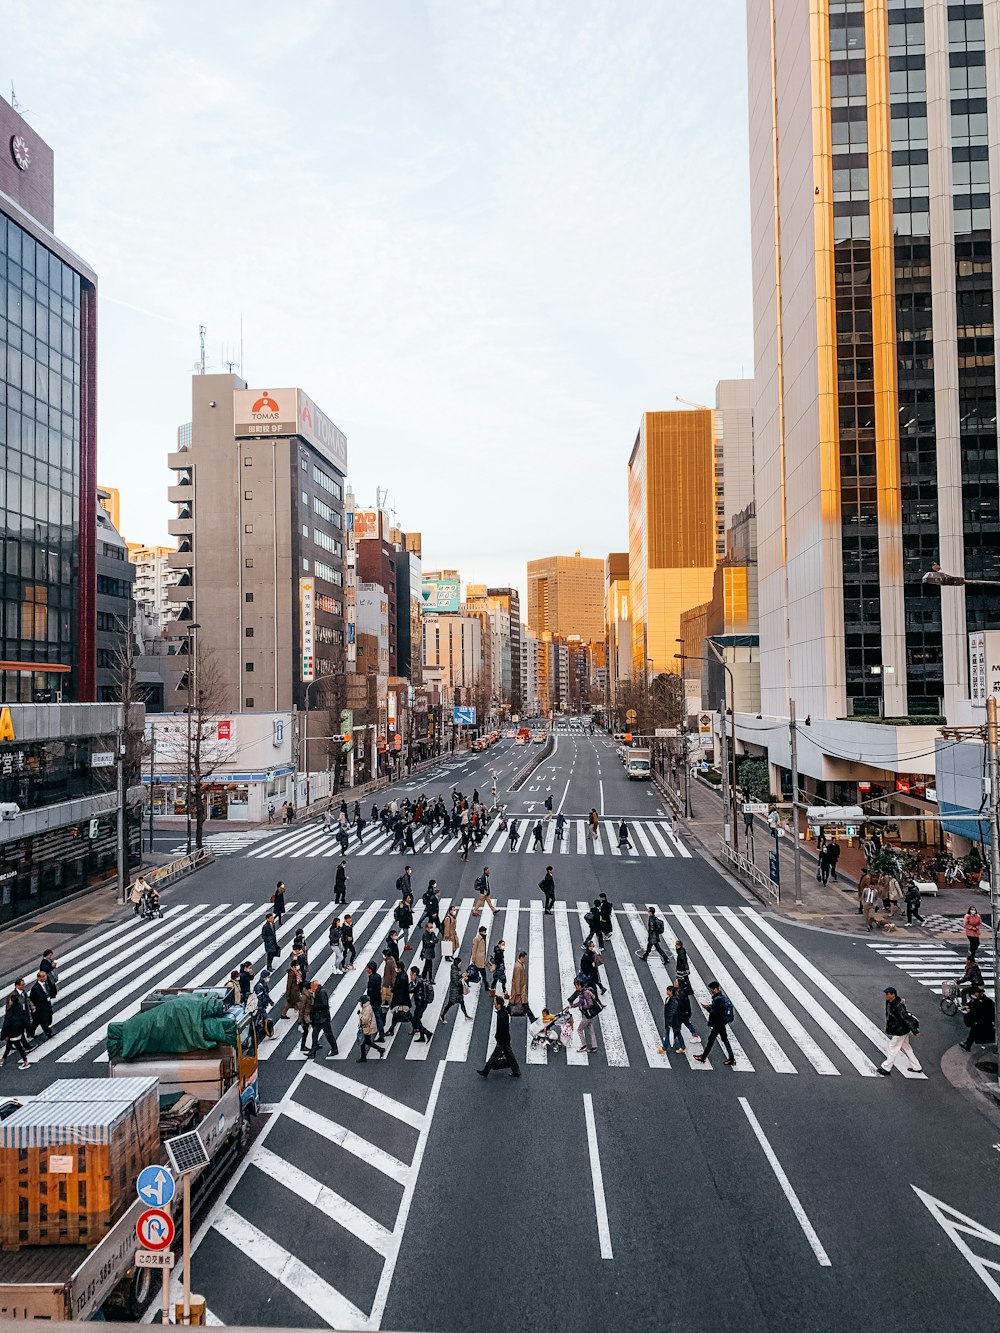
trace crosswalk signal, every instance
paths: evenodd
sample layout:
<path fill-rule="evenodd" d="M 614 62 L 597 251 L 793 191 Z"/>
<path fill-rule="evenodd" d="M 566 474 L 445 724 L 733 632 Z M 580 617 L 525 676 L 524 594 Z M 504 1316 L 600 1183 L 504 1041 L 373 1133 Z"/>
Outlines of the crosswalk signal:
<path fill-rule="evenodd" d="M 99 819 L 93 817 L 89 822 L 89 838 L 94 841 L 99 835 Z"/>

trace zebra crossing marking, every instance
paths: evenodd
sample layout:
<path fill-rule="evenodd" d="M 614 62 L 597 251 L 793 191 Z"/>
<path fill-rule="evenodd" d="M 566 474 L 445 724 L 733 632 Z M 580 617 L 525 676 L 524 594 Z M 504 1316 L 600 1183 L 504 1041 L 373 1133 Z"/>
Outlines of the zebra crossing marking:
<path fill-rule="evenodd" d="M 273 835 L 273 826 L 264 826 L 243 830 L 231 830 L 208 834 L 203 840 L 203 848 L 215 856 L 224 856 L 236 853 L 262 839 Z M 170 855 L 185 855 L 188 850 L 186 839 L 170 850 Z"/>

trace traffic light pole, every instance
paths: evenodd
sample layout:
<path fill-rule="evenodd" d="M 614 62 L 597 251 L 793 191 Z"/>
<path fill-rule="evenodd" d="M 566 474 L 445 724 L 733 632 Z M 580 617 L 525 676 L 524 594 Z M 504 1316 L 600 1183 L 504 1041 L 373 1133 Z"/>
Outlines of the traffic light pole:
<path fill-rule="evenodd" d="M 1000 968 L 996 964 L 998 940 L 998 905 L 1000 901 L 1000 803 L 1000 732 L 998 728 L 997 699 L 991 694 L 986 701 L 986 743 L 990 784 L 989 797 L 990 849 L 990 886 L 991 928 L 994 958 L 994 978 L 995 1036 L 1000 1051 Z M 998 1082 L 1000 1082 L 1000 1068 L 998 1068 Z"/>

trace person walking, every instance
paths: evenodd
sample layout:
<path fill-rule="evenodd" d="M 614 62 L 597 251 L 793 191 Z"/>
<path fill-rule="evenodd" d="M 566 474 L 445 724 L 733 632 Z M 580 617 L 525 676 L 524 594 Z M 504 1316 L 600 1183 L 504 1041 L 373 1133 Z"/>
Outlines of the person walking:
<path fill-rule="evenodd" d="M 533 844 L 532 845 L 532 851 L 536 851 L 543 850 L 543 836 L 544 832 L 541 820 L 537 820 L 532 829 Z"/>
<path fill-rule="evenodd" d="M 477 981 L 481 979 L 484 991 L 489 993 L 491 988 L 489 974 L 487 966 L 487 928 L 482 925 L 473 939 L 471 953 L 470 965 L 477 970 Z"/>
<path fill-rule="evenodd" d="M 272 912 L 274 916 L 276 927 L 280 927 L 286 912 L 285 895 L 285 885 L 283 881 L 278 881 L 277 885 L 271 900 Z"/>
<path fill-rule="evenodd" d="M 593 1022 L 604 1007 L 596 997 L 592 988 L 577 977 L 574 982 L 574 993 L 566 999 L 568 1007 L 577 1009 L 580 1016 L 578 1031 L 579 1041 L 578 1052 L 583 1053 L 596 1053 L 598 1048 L 595 1034 L 593 1030 Z"/>
<path fill-rule="evenodd" d="M 335 953 L 341 947 L 342 935 L 342 923 L 339 915 L 335 915 L 332 920 L 329 928 L 328 937 L 328 941 L 332 952 Z"/>
<path fill-rule="evenodd" d="M 508 839 L 508 847 L 510 853 L 516 850 L 520 835 L 519 821 L 516 817 L 512 817 L 509 824 Z"/>
<path fill-rule="evenodd" d="M 353 970 L 356 958 L 356 950 L 354 942 L 354 937 L 352 916 L 349 914 L 344 917 L 344 921 L 341 930 L 341 941 L 342 953 L 341 972 Z M 350 956 L 350 964 L 348 964 L 348 956 Z"/>
<path fill-rule="evenodd" d="M 427 921 L 433 924 L 440 933 L 443 929 L 440 917 L 440 891 L 437 886 L 437 880 L 432 878 L 429 882 L 422 899 L 423 911 L 417 923 L 418 927 Z"/>
<path fill-rule="evenodd" d="M 412 1023 L 412 996 L 410 978 L 405 970 L 400 969 L 396 974 L 393 986 L 391 1001 L 392 1021 L 387 1034 L 391 1039 L 400 1023 Z"/>
<path fill-rule="evenodd" d="M 829 846 L 827 855 L 830 869 L 830 877 L 834 882 L 838 881 L 837 867 L 841 853 L 840 845 L 838 839 L 833 839 Z"/>
<path fill-rule="evenodd" d="M 271 970 L 275 959 L 280 956 L 280 949 L 278 944 L 274 913 L 269 911 L 261 931 L 261 936 L 266 957 L 266 969 Z"/>
<path fill-rule="evenodd" d="M 585 945 L 589 944 L 596 934 L 599 949 L 603 950 L 605 946 L 603 926 L 604 920 L 601 911 L 600 899 L 595 899 L 592 906 L 584 916 L 584 920 L 588 927 L 588 933 L 584 941 Z"/>
<path fill-rule="evenodd" d="M 889 1039 L 889 1047 L 885 1061 L 878 1068 L 878 1074 L 888 1077 L 900 1057 L 905 1055 L 907 1064 L 911 1071 L 919 1072 L 920 1066 L 910 1046 L 910 1038 L 919 1034 L 919 1023 L 915 1017 L 909 1013 L 904 999 L 898 994 L 893 986 L 884 988 L 885 1002 L 885 1031 Z"/>
<path fill-rule="evenodd" d="M 465 1003 L 466 981 L 461 968 L 461 959 L 456 952 L 451 958 L 446 1001 L 439 1018 L 440 1023 L 445 1024 L 448 1011 L 455 1005 L 459 1005 L 463 1014 L 470 1021 L 472 1017 L 466 1010 Z"/>
<path fill-rule="evenodd" d="M 867 929 L 870 933 L 874 926 L 878 922 L 877 909 L 882 903 L 881 893 L 874 882 L 867 885 L 862 894 L 862 906 Z M 908 924 L 909 922 L 909 901 L 908 903 Z"/>
<path fill-rule="evenodd" d="M 963 925 L 969 948 L 969 958 L 974 960 L 980 944 L 980 938 L 982 919 L 974 905 L 969 905 L 963 920 Z"/>
<path fill-rule="evenodd" d="M 366 966 L 366 994 L 371 1005 L 376 1023 L 378 1038 L 381 1042 L 384 1035 L 384 1023 L 382 1011 L 382 979 L 377 965 L 373 959 Z"/>
<path fill-rule="evenodd" d="M 702 1038 L 693 1024 L 694 993 L 691 984 L 689 973 L 678 970 L 676 976 L 676 987 L 679 995 L 685 997 L 689 1017 L 682 1021 L 682 1027 L 686 1027 L 692 1041 L 701 1044 Z"/>
<path fill-rule="evenodd" d="M 422 827 L 423 840 L 422 845 L 422 850 L 427 853 L 431 853 L 434 834 L 434 827 L 433 822 L 429 817 L 425 816 Z"/>
<path fill-rule="evenodd" d="M 914 917 L 920 924 L 924 924 L 924 919 L 920 912 L 921 900 L 920 890 L 912 879 L 907 885 L 905 894 L 906 916 L 906 924 L 910 926 Z"/>
<path fill-rule="evenodd" d="M 439 941 L 439 936 L 432 922 L 428 920 L 421 938 L 420 955 L 422 962 L 421 975 L 425 978 L 432 979 L 437 948 Z"/>
<path fill-rule="evenodd" d="M 0 1065 L 4 1064 L 8 1058 L 12 1048 L 17 1050 L 21 1058 L 18 1067 L 22 1070 L 29 1068 L 28 1049 L 26 1037 L 31 1021 L 31 1011 L 24 978 L 19 976 L 15 981 L 13 990 L 7 998 L 3 1020 L 0 1030 L 0 1037 L 5 1043 L 4 1053 L 0 1060 Z"/>
<path fill-rule="evenodd" d="M 300 1031 L 300 1045 L 299 1049 L 302 1054 L 307 1054 L 307 1041 L 311 1028 L 311 1020 L 314 998 L 312 986 L 304 986 L 301 991 L 297 1011 L 297 1018 Z"/>
<path fill-rule="evenodd" d="M 396 976 L 399 970 L 399 960 L 387 946 L 382 953 L 383 962 L 381 978 L 381 998 L 383 1007 L 388 1008 L 391 1004 L 392 997 Z"/>
<path fill-rule="evenodd" d="M 985 994 L 981 986 L 976 986 L 971 991 L 968 1004 L 964 1011 L 964 1020 L 969 1030 L 967 1040 L 960 1044 L 963 1050 L 970 1051 L 974 1044 L 991 1045 L 995 1039 L 995 1002 Z"/>
<path fill-rule="evenodd" d="M 602 960 L 592 940 L 585 947 L 581 956 L 579 974 L 585 985 L 602 994 L 606 993 L 606 988 L 599 980 L 599 970 Z"/>
<path fill-rule="evenodd" d="M 275 807 L 273 802 L 269 802 L 267 809 L 268 823 L 271 824 L 275 822 Z"/>
<path fill-rule="evenodd" d="M 364 832 L 366 825 L 366 821 L 357 803 L 356 804 L 357 815 L 354 822 L 356 839 L 359 846 L 363 846 L 364 842 Z"/>
<path fill-rule="evenodd" d="M 492 983 L 491 990 L 495 992 L 500 991 L 509 1000 L 509 995 L 507 983 L 505 945 L 505 940 L 501 939 L 495 946 L 489 964 L 492 975 Z"/>
<path fill-rule="evenodd" d="M 297 1012 L 302 991 L 302 984 L 303 980 L 297 957 L 291 957 L 286 975 L 284 1002 L 280 1016 L 282 1019 L 286 1018 L 290 1010 Z"/>
<path fill-rule="evenodd" d="M 334 905 L 342 905 L 346 903 L 346 894 L 347 876 L 346 861 L 342 858 L 336 869 L 334 891 Z"/>
<path fill-rule="evenodd" d="M 472 913 L 473 918 L 480 918 L 482 906 L 485 904 L 489 906 L 493 915 L 496 916 L 496 908 L 491 897 L 490 872 L 489 867 L 485 866 L 482 873 L 477 879 L 475 883 L 477 894 Z"/>
<path fill-rule="evenodd" d="M 317 1058 L 321 1036 L 325 1036 L 330 1048 L 325 1058 L 330 1059 L 335 1057 L 338 1051 L 337 1043 L 331 1027 L 329 997 L 327 991 L 315 980 L 311 983 L 312 1003 L 310 1018 L 312 1034 L 311 1058 Z"/>
<path fill-rule="evenodd" d="M 630 836 L 630 832 L 626 821 L 622 819 L 618 828 L 618 843 L 619 849 L 625 848 L 631 851 Z"/>
<path fill-rule="evenodd" d="M 546 822 L 552 821 L 553 813 L 554 802 L 552 793 L 549 793 L 544 802 L 544 806 L 546 813 Z"/>
<path fill-rule="evenodd" d="M 667 986 L 664 1001 L 664 1027 L 663 1044 L 658 1053 L 665 1054 L 667 1049 L 680 1054 L 687 1054 L 681 1030 L 684 1023 L 690 1021 L 692 1011 L 689 996 L 682 992 L 676 984 L 672 983 Z"/>
<path fill-rule="evenodd" d="M 384 1046 L 380 1044 L 381 1040 L 381 1034 L 378 1029 L 376 1012 L 367 993 L 363 993 L 359 998 L 358 1014 L 360 1038 L 360 1052 L 355 1063 L 362 1063 L 367 1061 L 368 1050 L 374 1049 L 378 1051 L 379 1059 L 383 1058 L 385 1053 Z"/>
<path fill-rule="evenodd" d="M 560 810 L 556 817 L 555 824 L 555 839 L 561 843 L 564 838 L 564 833 L 566 821 L 565 817 Z"/>
<path fill-rule="evenodd" d="M 555 883 L 552 871 L 553 867 L 548 865 L 545 874 L 538 885 L 543 894 L 543 913 L 551 915 L 555 902 Z"/>
<path fill-rule="evenodd" d="M 599 823 L 599 816 L 596 808 L 592 808 L 588 817 L 588 836 L 592 842 L 596 842 L 598 837 Z"/>
<path fill-rule="evenodd" d="M 510 990 L 510 1008 L 511 1016 L 526 1016 L 530 1022 L 535 1023 L 536 1017 L 530 1007 L 528 996 L 527 952 L 522 950 L 517 955 L 512 974 Z"/>
<path fill-rule="evenodd" d="M 709 1037 L 702 1053 L 693 1055 L 693 1059 L 703 1064 L 706 1060 L 717 1038 L 720 1041 L 726 1054 L 723 1064 L 734 1068 L 736 1061 L 729 1039 L 728 1028 L 735 1016 L 731 1001 L 722 991 L 720 984 L 712 979 L 707 985 L 711 998 L 708 1004 L 703 1003 L 702 1007 L 706 1009 L 709 1029 Z"/>
<path fill-rule="evenodd" d="M 457 924 L 458 910 L 457 906 L 451 905 L 446 913 L 443 928 L 443 951 L 445 959 L 451 959 L 458 953 L 459 943 L 457 931 Z"/>
<path fill-rule="evenodd" d="M 494 1001 L 495 1019 L 494 1048 L 484 1067 L 476 1072 L 486 1080 L 491 1071 L 499 1066 L 510 1068 L 510 1077 L 520 1077 L 520 1068 L 511 1046 L 510 1035 L 510 1013 L 502 998 L 498 995 Z"/>
<path fill-rule="evenodd" d="M 145 883 L 140 877 L 132 884 L 129 896 L 129 900 L 133 908 L 134 915 L 139 916 L 141 912 L 141 907 L 143 896 L 145 889 Z"/>
<path fill-rule="evenodd" d="M 34 1040 L 37 1027 L 41 1027 L 43 1035 L 47 1038 L 52 1038 L 53 1007 L 46 983 L 46 973 L 39 971 L 28 995 L 31 1017 L 28 1033 L 29 1039 Z"/>
<path fill-rule="evenodd" d="M 433 997 L 433 985 L 427 977 L 420 974 L 419 969 L 415 966 L 410 968 L 410 991 L 412 1002 L 412 1010 L 411 1027 L 416 1041 L 422 1043 L 430 1040 L 432 1034 L 422 1023 L 422 1017 Z"/>
<path fill-rule="evenodd" d="M 665 928 L 665 924 L 663 918 L 657 915 L 654 905 L 648 905 L 647 910 L 646 926 L 647 934 L 647 942 L 645 950 L 636 949 L 637 956 L 648 959 L 651 951 L 655 949 L 661 960 L 666 964 L 669 960 L 663 949 L 661 941 Z"/>
<path fill-rule="evenodd" d="M 817 881 L 821 882 L 823 886 L 827 885 L 831 868 L 830 861 L 830 844 L 826 843 L 819 849 L 818 858 Z"/>
<path fill-rule="evenodd" d="M 39 970 L 44 973 L 47 990 L 50 999 L 54 999 L 57 995 L 58 983 L 58 970 L 54 952 L 51 948 L 44 951 L 39 964 Z"/>
<path fill-rule="evenodd" d="M 598 896 L 598 900 L 601 923 L 601 933 L 607 940 L 614 934 L 614 906 L 603 891 Z"/>

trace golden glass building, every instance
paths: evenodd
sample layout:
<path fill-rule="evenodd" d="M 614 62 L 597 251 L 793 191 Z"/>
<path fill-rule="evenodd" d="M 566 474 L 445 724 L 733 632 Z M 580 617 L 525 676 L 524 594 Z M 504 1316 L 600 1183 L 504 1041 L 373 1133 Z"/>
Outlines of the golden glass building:
<path fill-rule="evenodd" d="M 631 590 L 632 672 L 640 679 L 666 671 L 676 672 L 680 665 L 675 656 L 682 612 L 711 599 L 717 554 L 717 533 L 722 521 L 716 472 L 722 472 L 713 411 L 699 410 L 650 412 L 643 414 L 628 466 L 629 569 Z"/>
<path fill-rule="evenodd" d="M 529 561 L 527 565 L 528 599 L 528 625 L 540 635 L 545 632 L 564 637 L 578 634 L 585 643 L 605 641 L 604 610 L 604 560 L 583 558 L 578 551 L 572 556 L 556 556 Z"/>

